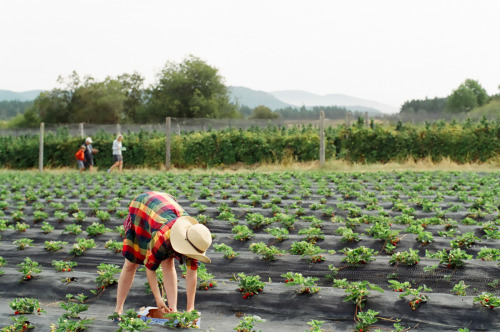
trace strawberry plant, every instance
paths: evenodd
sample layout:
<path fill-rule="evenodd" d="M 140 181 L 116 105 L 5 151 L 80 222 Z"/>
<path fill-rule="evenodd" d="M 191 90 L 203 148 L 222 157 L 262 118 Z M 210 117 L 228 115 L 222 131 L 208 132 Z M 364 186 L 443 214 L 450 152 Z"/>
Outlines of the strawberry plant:
<path fill-rule="evenodd" d="M 235 217 L 234 213 L 230 212 L 232 211 L 223 210 L 225 211 L 221 211 L 218 217 L 218 219 L 226 221 L 231 225 L 234 225 L 238 223 L 238 221 Z"/>
<path fill-rule="evenodd" d="M 276 259 L 274 255 L 282 255 L 286 252 L 281 250 L 280 251 L 277 247 L 270 245 L 272 246 L 268 246 L 263 242 L 260 242 L 256 243 L 252 243 L 249 247 L 250 250 L 255 253 L 264 256 L 262 257 L 266 260 L 272 261 Z"/>
<path fill-rule="evenodd" d="M 49 205 L 49 207 L 55 210 L 55 211 L 59 211 L 64 209 L 65 207 L 65 205 L 60 202 L 51 202 Z"/>
<path fill-rule="evenodd" d="M 234 252 L 232 248 L 232 247 L 229 246 L 223 243 L 219 244 L 215 244 L 213 245 L 216 252 L 223 252 L 224 254 L 224 258 L 228 259 L 232 259 L 239 255 L 239 253 Z"/>
<path fill-rule="evenodd" d="M 30 227 L 29 225 L 23 222 L 17 222 L 14 227 L 14 229 L 18 232 L 26 232 Z"/>
<path fill-rule="evenodd" d="M 337 229 L 335 233 L 338 234 L 342 235 L 342 239 L 341 240 L 342 242 L 346 242 L 361 241 L 361 238 L 360 238 L 358 233 L 352 232 L 354 231 L 350 228 L 343 226 Z"/>
<path fill-rule="evenodd" d="M 85 212 L 81 211 L 76 212 L 71 215 L 75 218 L 76 223 L 77 222 L 83 223 L 81 222 L 85 221 L 86 217 Z"/>
<path fill-rule="evenodd" d="M 118 233 L 121 238 L 123 238 L 125 235 L 125 230 L 123 225 L 121 225 L 116 227 L 115 228 L 115 232 Z"/>
<path fill-rule="evenodd" d="M 238 332 L 256 332 L 256 330 L 254 330 L 254 325 L 257 323 L 261 323 L 266 321 L 267 320 L 261 318 L 261 317 L 254 315 L 244 315 L 240 320 L 237 325 L 233 330 L 235 330 Z M 262 332 L 262 330 L 259 330 L 259 332 Z"/>
<path fill-rule="evenodd" d="M 59 241 L 45 241 L 44 249 L 48 250 L 49 251 L 57 251 L 62 249 L 64 245 L 68 244 L 67 242 Z"/>
<path fill-rule="evenodd" d="M 78 332 L 83 331 L 88 329 L 87 325 L 93 322 L 93 319 L 89 319 L 75 320 L 67 319 L 64 317 L 59 317 L 57 321 L 57 324 L 52 323 L 50 327 L 51 327 L 51 332 L 62 332 L 73 331 Z"/>
<path fill-rule="evenodd" d="M 235 234 L 234 237 L 235 240 L 244 241 L 248 240 L 254 236 L 254 233 L 245 225 L 235 225 L 232 229 L 232 233 Z"/>
<path fill-rule="evenodd" d="M 482 247 L 480 251 L 476 257 L 484 261 L 493 261 L 500 260 L 500 249 L 494 248 L 492 248 Z"/>
<path fill-rule="evenodd" d="M 26 238 L 23 238 L 13 241 L 13 243 L 17 248 L 19 250 L 23 250 L 30 246 L 33 241 L 32 239 Z"/>
<path fill-rule="evenodd" d="M 359 312 L 357 315 L 355 320 L 357 324 L 356 326 L 356 330 L 360 332 L 364 332 L 369 330 L 369 326 L 377 322 L 379 320 L 375 317 L 380 313 L 370 309 L 365 312 Z"/>
<path fill-rule="evenodd" d="M 115 214 L 118 218 L 124 218 L 128 215 L 129 211 L 125 209 L 121 209 L 123 210 L 117 210 Z"/>
<path fill-rule="evenodd" d="M 448 250 L 444 249 L 433 254 L 427 251 L 426 252 L 426 257 L 431 258 L 435 258 L 440 259 L 439 264 L 445 264 L 449 268 L 454 268 L 464 266 L 465 264 L 464 260 L 471 259 L 472 255 L 467 254 L 466 252 L 459 248 L 455 248 L 457 249 L 452 249 Z"/>
<path fill-rule="evenodd" d="M 383 293 L 384 291 L 379 287 L 366 281 L 360 281 L 358 282 L 350 282 L 346 289 L 345 288 L 346 297 L 344 297 L 343 302 L 351 302 L 355 304 L 357 311 L 363 308 L 367 299 L 368 295 L 371 294 L 369 289 Z"/>
<path fill-rule="evenodd" d="M 74 224 L 70 224 L 66 226 L 62 233 L 67 233 L 75 235 L 78 235 L 82 233 L 82 229 L 81 225 Z"/>
<path fill-rule="evenodd" d="M 173 312 L 165 314 L 164 318 L 169 320 L 163 325 L 170 328 L 197 328 L 198 326 L 196 325 L 197 321 L 200 317 L 200 314 L 195 309 L 191 311 L 177 312 Z"/>
<path fill-rule="evenodd" d="M 246 299 L 254 295 L 256 295 L 263 291 L 265 285 L 264 282 L 260 281 L 260 276 L 246 276 L 243 272 L 238 274 L 238 281 L 239 279 L 238 290 L 243 294 L 243 298 Z"/>
<path fill-rule="evenodd" d="M 408 288 L 402 291 L 404 292 L 398 296 L 402 298 L 403 297 L 410 296 L 409 306 L 410 305 L 412 309 L 412 310 L 416 310 L 420 304 L 427 302 L 429 298 L 429 296 L 425 294 L 422 293 L 424 292 L 428 292 L 433 291 L 429 288 L 428 288 L 424 285 L 417 288 L 418 289 L 412 288 Z"/>
<path fill-rule="evenodd" d="M 96 212 L 96 217 L 102 222 L 110 221 L 111 217 L 109 213 L 110 212 L 100 210 Z"/>
<path fill-rule="evenodd" d="M 195 218 L 200 224 L 202 224 L 206 225 L 210 220 L 210 218 L 206 215 L 202 214 L 198 214 Z"/>
<path fill-rule="evenodd" d="M 313 294 L 318 293 L 321 288 L 317 286 L 316 282 L 319 278 L 311 277 L 305 277 L 300 273 L 288 272 L 285 274 L 280 275 L 285 278 L 285 282 L 287 286 L 300 286 L 295 290 L 299 294 Z"/>
<path fill-rule="evenodd" d="M 106 225 L 102 224 L 101 224 L 97 222 L 93 222 L 92 224 L 87 227 L 86 231 L 89 236 L 96 236 L 104 234 L 107 232 L 111 231 L 111 229 L 104 226 Z"/>
<path fill-rule="evenodd" d="M 69 272 L 75 267 L 78 265 L 76 262 L 71 261 L 53 260 L 52 263 L 56 271 L 61 272 Z"/>
<path fill-rule="evenodd" d="M 405 291 L 409 288 L 411 287 L 410 281 L 409 283 L 408 281 L 402 282 L 402 283 L 395 280 L 388 280 L 388 281 L 390 284 L 389 288 L 390 288 L 396 292 L 401 292 Z"/>
<path fill-rule="evenodd" d="M 46 311 L 40 308 L 39 302 L 38 299 L 30 298 L 17 298 L 15 299 L 9 303 L 9 306 L 15 311 L 15 315 L 22 314 L 29 314 L 36 313 L 40 314 L 42 313 L 46 313 Z"/>
<path fill-rule="evenodd" d="M 101 263 L 98 267 L 98 271 L 96 272 L 100 275 L 96 278 L 97 288 L 98 290 L 103 289 L 108 286 L 115 284 L 118 280 L 115 276 L 115 274 L 119 273 L 121 269 L 120 268 L 119 266 L 111 264 Z"/>
<path fill-rule="evenodd" d="M 372 256 L 378 254 L 378 252 L 371 249 L 363 246 L 353 249 L 349 248 L 345 248 L 339 252 L 345 253 L 345 257 L 341 260 L 349 264 L 355 265 L 358 264 L 365 264 L 376 259 Z"/>
<path fill-rule="evenodd" d="M 458 283 L 459 284 L 454 285 L 454 286 L 452 291 L 455 295 L 466 296 L 466 289 L 470 286 L 466 285 L 465 284 L 463 280 Z"/>
<path fill-rule="evenodd" d="M 397 252 L 393 254 L 391 260 L 388 262 L 391 264 L 401 263 L 410 266 L 418 264 L 418 263 L 421 259 L 418 254 L 420 250 L 414 250 L 410 248 L 408 251 L 398 252 Z"/>
<path fill-rule="evenodd" d="M 22 220 L 23 220 L 24 216 L 24 212 L 20 210 L 15 210 L 11 213 L 11 217 L 14 221 L 18 222 Z"/>
<path fill-rule="evenodd" d="M 108 249 L 113 252 L 117 253 L 122 251 L 123 243 L 120 241 L 115 241 L 111 239 L 107 241 L 106 241 L 104 246 L 107 250 Z"/>
<path fill-rule="evenodd" d="M 487 307 L 491 309 L 493 309 L 497 307 L 500 307 L 500 299 L 493 294 L 487 292 L 483 292 L 482 294 L 473 298 L 473 302 L 479 302 L 482 306 Z"/>
<path fill-rule="evenodd" d="M 434 239 L 432 233 L 428 231 L 425 231 L 421 230 L 416 233 L 417 235 L 416 240 L 422 244 L 423 245 L 429 244 L 430 243 L 434 241 Z"/>
<path fill-rule="evenodd" d="M 41 211 L 34 211 L 33 214 L 33 219 L 34 223 L 36 223 L 44 220 L 48 218 L 48 213 Z"/>
<path fill-rule="evenodd" d="M 80 294 L 76 296 L 67 293 L 66 298 L 69 300 L 65 303 L 60 301 L 59 306 L 63 309 L 68 311 L 61 316 L 68 319 L 73 318 L 79 318 L 79 313 L 83 312 L 88 310 L 88 305 L 83 304 L 87 296 Z"/>
<path fill-rule="evenodd" d="M 34 275 L 42 272 L 41 267 L 38 262 L 30 260 L 32 259 L 28 257 L 26 257 L 22 263 L 16 265 L 21 268 L 17 270 L 23 274 L 22 280 L 23 280 L 27 281 L 32 279 Z"/>
<path fill-rule="evenodd" d="M 48 234 L 52 232 L 55 228 L 50 224 L 48 222 L 44 221 L 41 227 L 41 229 L 44 234 Z"/>
<path fill-rule="evenodd" d="M 190 206 L 197 209 L 199 213 L 206 211 L 208 207 L 205 205 L 198 202 L 195 202 L 190 205 Z"/>
<path fill-rule="evenodd" d="M 35 328 L 35 326 L 30 323 L 27 319 L 26 317 L 21 315 L 22 316 L 16 317 L 11 317 L 11 320 L 14 322 L 13 325 L 7 326 L 1 329 L 0 331 L 3 332 L 17 332 L 29 330 Z"/>
<path fill-rule="evenodd" d="M 54 212 L 54 217 L 57 219 L 58 223 L 64 222 L 65 220 L 68 216 L 68 212 L 60 211 L 58 210 Z"/>
<path fill-rule="evenodd" d="M 321 229 L 320 228 L 310 227 L 311 228 L 306 228 L 299 230 L 298 235 L 306 235 L 305 239 L 307 242 L 315 244 L 318 240 L 322 240 L 325 238 Z"/>
<path fill-rule="evenodd" d="M 96 246 L 95 241 L 92 239 L 78 238 L 69 253 L 76 255 L 74 256 L 79 256 L 81 255 L 87 250 Z"/>
<path fill-rule="evenodd" d="M 76 202 L 69 204 L 67 208 L 67 212 L 69 213 L 74 214 L 80 211 L 80 208 L 78 203 Z"/>
<path fill-rule="evenodd" d="M 269 218 L 264 217 L 262 214 L 258 213 L 250 213 L 245 216 L 247 223 L 253 227 L 253 229 L 258 229 L 262 227 L 269 224 L 273 221 Z"/>
<path fill-rule="evenodd" d="M 289 231 L 285 228 L 277 227 L 272 227 L 264 229 L 264 231 L 275 237 L 276 240 L 280 242 L 281 242 L 289 238 L 288 233 L 289 235 Z"/>
<path fill-rule="evenodd" d="M 480 238 L 476 237 L 473 232 L 468 232 L 458 237 L 450 242 L 451 247 L 454 248 L 459 248 L 463 247 L 468 248 L 470 247 L 478 241 L 480 241 Z"/>
<path fill-rule="evenodd" d="M 288 230 L 293 230 L 295 226 L 294 227 L 295 220 L 295 216 L 279 212 L 281 213 L 276 213 L 272 219 L 274 222 L 278 222 L 281 223 L 282 226 Z"/>
<path fill-rule="evenodd" d="M 326 322 L 325 321 L 321 321 L 315 320 L 314 319 L 308 322 L 307 321 L 307 325 L 311 326 L 309 330 L 307 331 L 312 332 L 323 332 L 326 330 L 322 329 L 322 325 Z"/>
<path fill-rule="evenodd" d="M 215 276 L 207 271 L 205 264 L 200 262 L 200 265 L 198 266 L 197 275 L 197 289 L 204 290 L 209 290 L 209 288 L 216 287 L 217 283 L 214 279 Z M 183 273 L 183 277 L 185 277 L 187 268 L 186 265 L 180 265 L 181 269 Z"/>

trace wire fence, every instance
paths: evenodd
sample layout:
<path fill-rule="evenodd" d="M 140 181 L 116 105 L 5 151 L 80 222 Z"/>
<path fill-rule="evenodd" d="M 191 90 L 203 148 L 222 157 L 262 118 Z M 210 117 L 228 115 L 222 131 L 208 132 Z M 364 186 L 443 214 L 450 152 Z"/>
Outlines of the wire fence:
<path fill-rule="evenodd" d="M 310 125 L 319 128 L 320 122 L 319 118 L 315 119 L 220 119 L 194 118 L 171 118 L 171 132 L 179 135 L 183 132 L 218 130 L 227 128 L 246 129 L 253 127 L 257 127 L 261 128 L 270 126 L 289 127 L 300 125 Z M 424 112 L 390 114 L 374 115 L 366 113 L 362 114 L 358 112 L 347 112 L 345 119 L 334 119 L 324 118 L 324 127 L 335 127 L 339 125 L 351 126 L 358 118 L 362 118 L 367 127 L 372 119 L 375 123 L 386 124 L 395 124 L 400 121 L 404 123 L 421 124 L 427 122 L 443 121 L 448 122 L 454 121 L 461 122 L 465 121 L 469 118 L 476 121 L 480 117 L 473 117 L 466 113 L 456 114 L 445 113 L 437 114 L 428 114 Z M 49 124 L 45 123 L 45 133 L 55 133 L 59 130 L 63 129 L 68 131 L 72 136 L 81 137 L 92 136 L 100 132 L 116 134 L 123 133 L 137 133 L 142 131 L 149 132 L 165 132 L 165 123 L 141 124 L 94 124 L 84 123 L 62 124 Z M 39 135 L 39 127 L 33 128 L 0 129 L 0 136 L 14 136 Z M 489 120 L 498 120 L 500 116 L 490 116 L 486 118 Z"/>

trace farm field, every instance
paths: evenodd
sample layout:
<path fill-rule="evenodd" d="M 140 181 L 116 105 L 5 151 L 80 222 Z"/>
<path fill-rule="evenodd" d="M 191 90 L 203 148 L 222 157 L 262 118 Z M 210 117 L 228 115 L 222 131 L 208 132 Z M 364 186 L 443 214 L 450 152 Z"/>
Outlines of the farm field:
<path fill-rule="evenodd" d="M 50 331 L 52 325 L 62 327 L 67 306 L 77 302 L 78 293 L 88 297 L 83 302 L 89 308 L 65 320 L 87 326 L 87 331 L 116 331 L 119 327 L 107 318 L 113 313 L 116 295 L 116 280 L 122 265 L 120 228 L 126 216 L 129 202 L 137 195 L 149 191 L 161 191 L 171 193 L 190 215 L 208 226 L 215 238 L 207 254 L 213 262 L 201 268 L 195 308 L 201 312 L 201 329 L 211 331 L 232 331 L 245 316 L 256 315 L 267 321 L 254 324 L 257 331 L 308 331 L 313 321 L 324 321 L 322 328 L 326 331 L 401 331 L 406 328 L 418 331 L 456 331 L 467 328 L 471 331 L 500 331 L 500 229 L 500 172 L 341 172 L 289 172 L 210 173 L 106 174 L 0 172 L 0 328 L 13 324 L 11 317 L 19 317 L 9 304 L 17 299 L 36 298 L 42 311 L 24 315 L 37 331 Z M 154 305 L 153 295 L 147 293 L 145 272 L 138 272 L 125 305 L 125 310 Z M 184 280 L 178 266 L 179 309 L 185 308 Z"/>

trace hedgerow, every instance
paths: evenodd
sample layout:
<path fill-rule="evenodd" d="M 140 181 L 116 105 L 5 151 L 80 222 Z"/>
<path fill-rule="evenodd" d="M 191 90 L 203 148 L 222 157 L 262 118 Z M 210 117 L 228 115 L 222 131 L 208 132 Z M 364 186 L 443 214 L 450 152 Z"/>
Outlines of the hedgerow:
<path fill-rule="evenodd" d="M 497 156 L 500 152 L 500 121 L 488 121 L 484 119 L 476 122 L 469 120 L 463 123 L 438 121 L 432 124 L 418 125 L 373 125 L 365 128 L 360 122 L 348 128 L 342 125 L 325 128 L 326 150 L 326 160 L 337 159 L 363 163 L 384 163 L 393 161 L 400 162 L 410 159 L 417 160 L 430 157 L 435 162 L 447 158 L 457 163 L 478 162 L 485 162 Z M 213 130 L 182 133 L 171 137 L 171 162 L 173 166 L 181 168 L 192 167 L 211 167 L 238 163 L 253 164 L 265 162 L 302 161 L 319 160 L 319 132 L 316 127 L 303 125 L 288 128 L 284 127 L 269 126 L 265 128 L 252 127 L 246 130 L 229 128 L 217 131 Z M 141 131 L 137 133 L 124 133 L 125 137 L 123 144 L 127 149 L 124 153 L 125 165 L 129 167 L 159 167 L 165 163 L 166 144 L 164 132 L 153 131 L 151 132 Z M 0 137 L 0 166 L 16 169 L 34 168 L 38 165 L 39 135 L 26 135 L 17 137 L 9 136 Z M 81 138 L 71 136 L 68 130 L 62 127 L 56 132 L 46 134 L 44 138 L 44 166 L 49 167 L 72 167 L 76 164 L 74 154 L 83 142 Z M 102 131 L 93 136 L 93 147 L 98 149 L 99 153 L 94 157 L 97 166 L 108 167 L 113 163 L 111 149 L 114 134 Z"/>

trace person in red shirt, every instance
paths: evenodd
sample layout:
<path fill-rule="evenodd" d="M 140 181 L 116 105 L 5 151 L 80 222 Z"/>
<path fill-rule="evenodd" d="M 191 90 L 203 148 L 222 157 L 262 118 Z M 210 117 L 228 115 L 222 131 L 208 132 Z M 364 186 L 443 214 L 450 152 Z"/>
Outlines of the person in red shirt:
<path fill-rule="evenodd" d="M 82 145 L 75 155 L 77 162 L 78 167 L 80 172 L 81 172 L 85 169 L 84 162 L 85 156 L 84 156 L 86 148 L 86 146 L 84 145 Z"/>
<path fill-rule="evenodd" d="M 122 252 L 125 260 L 118 282 L 115 312 L 122 315 L 124 303 L 132 284 L 138 265 L 145 265 L 147 278 L 158 308 L 162 313 L 177 312 L 177 275 L 174 263 L 174 259 L 187 265 L 186 278 L 187 312 L 194 310 L 194 305 L 197 281 L 197 275 L 198 261 L 205 263 L 210 263 L 210 259 L 206 255 L 206 250 L 210 247 L 212 240 L 209 229 L 187 214 L 184 210 L 171 195 L 159 192 L 148 192 L 135 197 L 129 205 L 129 213 L 124 223 L 125 233 Z M 158 285 L 156 271 L 161 266 L 162 268 L 168 307 L 162 298 Z"/>

